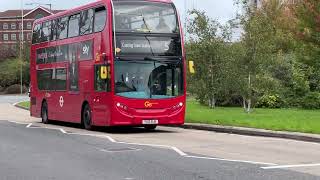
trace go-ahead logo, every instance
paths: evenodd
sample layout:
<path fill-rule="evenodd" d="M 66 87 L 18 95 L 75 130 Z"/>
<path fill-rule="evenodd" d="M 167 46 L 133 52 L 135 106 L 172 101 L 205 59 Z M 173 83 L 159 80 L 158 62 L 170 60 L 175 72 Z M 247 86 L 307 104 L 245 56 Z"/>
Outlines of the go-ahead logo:
<path fill-rule="evenodd" d="M 157 105 L 159 103 L 152 103 L 148 101 L 147 100 L 144 104 L 144 105 L 146 108 L 150 108 L 154 105 Z"/>

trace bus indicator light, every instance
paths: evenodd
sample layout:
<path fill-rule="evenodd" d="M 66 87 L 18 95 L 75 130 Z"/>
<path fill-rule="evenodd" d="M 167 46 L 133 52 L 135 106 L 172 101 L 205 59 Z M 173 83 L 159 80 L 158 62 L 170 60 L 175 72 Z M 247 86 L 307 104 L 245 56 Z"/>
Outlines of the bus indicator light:
<path fill-rule="evenodd" d="M 189 71 L 191 74 L 195 74 L 194 61 L 189 61 Z"/>
<path fill-rule="evenodd" d="M 108 77 L 107 66 L 101 66 L 101 71 L 100 69 L 101 74 L 100 75 L 101 79 L 107 79 Z"/>

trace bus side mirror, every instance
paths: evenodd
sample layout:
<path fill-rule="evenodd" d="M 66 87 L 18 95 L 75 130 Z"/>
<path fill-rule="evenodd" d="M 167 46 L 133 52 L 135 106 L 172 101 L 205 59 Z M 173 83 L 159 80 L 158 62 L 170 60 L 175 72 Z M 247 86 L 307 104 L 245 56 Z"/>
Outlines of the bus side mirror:
<path fill-rule="evenodd" d="M 189 71 L 191 74 L 195 74 L 194 63 L 194 61 L 189 61 Z"/>

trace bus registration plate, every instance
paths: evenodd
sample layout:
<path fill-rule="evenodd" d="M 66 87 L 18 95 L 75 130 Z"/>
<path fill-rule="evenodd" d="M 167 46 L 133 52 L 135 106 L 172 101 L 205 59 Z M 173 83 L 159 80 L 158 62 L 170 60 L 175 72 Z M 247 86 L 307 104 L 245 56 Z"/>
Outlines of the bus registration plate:
<path fill-rule="evenodd" d="M 159 123 L 158 120 L 144 120 L 143 119 L 142 124 L 147 125 L 155 125 Z"/>

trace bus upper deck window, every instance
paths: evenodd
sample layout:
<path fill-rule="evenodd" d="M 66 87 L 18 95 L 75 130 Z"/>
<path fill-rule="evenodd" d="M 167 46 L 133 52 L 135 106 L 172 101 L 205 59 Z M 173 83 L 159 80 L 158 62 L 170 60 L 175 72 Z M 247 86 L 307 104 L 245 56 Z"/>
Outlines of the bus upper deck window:
<path fill-rule="evenodd" d="M 80 24 L 80 35 L 91 34 L 93 29 L 93 10 L 91 9 L 84 11 L 81 13 Z"/>
<path fill-rule="evenodd" d="M 35 44 L 40 42 L 41 32 L 41 24 L 38 24 L 34 26 L 32 40 L 32 44 Z"/>
<path fill-rule="evenodd" d="M 68 37 L 74 37 L 79 36 L 79 28 L 80 14 L 78 14 L 70 16 L 69 20 L 68 29 Z"/>
<path fill-rule="evenodd" d="M 41 38 L 41 42 L 46 42 L 50 40 L 51 32 L 51 21 L 49 21 L 44 23 L 43 23 L 42 27 Z"/>
<path fill-rule="evenodd" d="M 60 18 L 57 23 L 57 39 L 63 39 L 67 38 L 68 26 L 68 17 L 62 17 L 64 18 Z"/>
<path fill-rule="evenodd" d="M 96 8 L 95 11 L 94 29 L 95 32 L 99 32 L 103 30 L 105 26 L 106 22 L 106 11 L 105 7 L 98 7 L 100 8 Z"/>
<path fill-rule="evenodd" d="M 51 32 L 50 41 L 55 41 L 57 38 L 57 20 L 53 20 L 52 23 L 51 28 L 52 26 Z"/>

